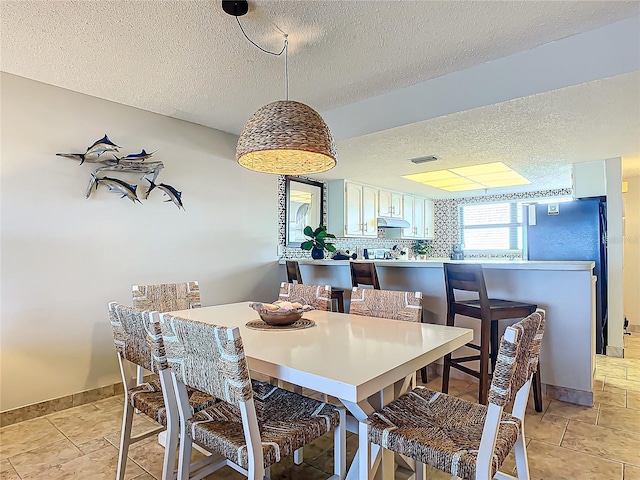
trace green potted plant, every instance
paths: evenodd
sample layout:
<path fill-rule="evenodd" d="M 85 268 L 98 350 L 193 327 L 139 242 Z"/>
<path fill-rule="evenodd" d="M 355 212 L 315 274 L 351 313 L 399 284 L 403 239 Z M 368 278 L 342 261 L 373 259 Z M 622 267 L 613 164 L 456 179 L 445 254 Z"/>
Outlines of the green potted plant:
<path fill-rule="evenodd" d="M 314 230 L 310 226 L 306 226 L 303 231 L 304 235 L 309 239 L 301 244 L 301 248 L 304 250 L 311 250 L 311 255 L 313 259 L 323 259 L 325 250 L 329 252 L 335 252 L 336 248 L 332 243 L 328 243 L 326 239 L 336 239 L 335 235 L 328 233 L 325 225 L 321 225 Z"/>
<path fill-rule="evenodd" d="M 416 258 L 423 258 L 430 254 L 434 252 L 434 246 L 429 242 L 425 240 L 417 240 L 412 247 L 412 250 Z"/>

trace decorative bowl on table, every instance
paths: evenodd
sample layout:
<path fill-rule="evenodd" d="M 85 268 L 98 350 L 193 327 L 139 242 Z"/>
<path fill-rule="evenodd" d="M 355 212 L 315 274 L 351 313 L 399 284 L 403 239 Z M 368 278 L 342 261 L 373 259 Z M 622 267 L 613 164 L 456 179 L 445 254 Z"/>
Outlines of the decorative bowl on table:
<path fill-rule="evenodd" d="M 305 312 L 313 309 L 313 307 L 299 302 L 277 301 L 273 303 L 268 303 L 254 302 L 249 304 L 250 307 L 257 311 L 261 319 L 269 325 L 276 326 L 285 326 L 293 324 L 300 319 Z"/>

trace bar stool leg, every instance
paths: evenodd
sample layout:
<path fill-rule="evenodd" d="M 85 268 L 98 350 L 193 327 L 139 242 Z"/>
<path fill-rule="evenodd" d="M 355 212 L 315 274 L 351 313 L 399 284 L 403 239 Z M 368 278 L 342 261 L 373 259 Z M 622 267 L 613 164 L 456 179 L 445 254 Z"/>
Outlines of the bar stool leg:
<path fill-rule="evenodd" d="M 478 402 L 481 404 L 486 405 L 488 401 L 489 374 L 488 370 L 490 357 L 489 352 L 490 345 L 491 323 L 492 323 L 490 319 L 481 319 L 481 334 L 480 357 L 479 386 L 479 393 Z"/>
<path fill-rule="evenodd" d="M 442 393 L 448 393 L 449 384 L 449 380 L 451 365 L 452 353 L 448 353 L 444 358 L 443 368 L 442 383 L 442 387 L 441 389 Z M 455 322 L 455 313 L 448 309 L 447 318 L 447 326 L 454 326 Z"/>
<path fill-rule="evenodd" d="M 534 374 L 532 380 L 533 393 L 534 397 L 534 404 L 536 412 L 542 412 L 543 410 L 542 398 L 541 385 L 540 368 L 540 364 L 538 363 L 536 372 Z"/>
<path fill-rule="evenodd" d="M 336 293 L 337 307 L 339 313 L 344 313 L 344 302 L 343 293 L 341 292 Z"/>
<path fill-rule="evenodd" d="M 491 369 L 491 373 L 494 373 L 497 360 L 497 355 L 499 348 L 499 341 L 498 326 L 499 326 L 497 321 L 491 321 L 491 338 L 490 351 Z"/>

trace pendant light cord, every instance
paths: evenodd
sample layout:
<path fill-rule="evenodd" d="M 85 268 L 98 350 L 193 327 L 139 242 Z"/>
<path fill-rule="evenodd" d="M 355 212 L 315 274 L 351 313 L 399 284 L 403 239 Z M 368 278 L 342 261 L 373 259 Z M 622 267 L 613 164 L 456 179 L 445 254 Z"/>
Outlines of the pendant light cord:
<path fill-rule="evenodd" d="M 277 53 L 269 51 L 263 48 L 250 39 L 244 30 L 239 19 L 237 16 L 235 17 L 240 28 L 243 34 L 248 41 L 256 47 L 265 53 L 270 54 L 275 56 L 279 56 L 284 52 L 285 52 L 287 45 L 287 34 L 283 34 L 285 38 L 285 43 L 282 48 L 280 52 Z"/>
<path fill-rule="evenodd" d="M 285 60 L 285 100 L 288 101 L 289 99 L 289 91 L 288 70 L 288 35 L 284 34 L 285 38 L 284 42 Z"/>
<path fill-rule="evenodd" d="M 242 26 L 238 16 L 235 16 L 237 22 L 243 34 L 247 40 L 257 48 L 263 52 L 271 55 L 278 56 L 282 55 L 283 51 L 285 54 L 285 98 L 288 102 L 289 99 L 288 70 L 288 34 L 285 33 L 276 26 L 281 33 L 284 37 L 284 44 L 280 52 L 276 53 L 265 49 L 260 46 L 248 37 Z"/>

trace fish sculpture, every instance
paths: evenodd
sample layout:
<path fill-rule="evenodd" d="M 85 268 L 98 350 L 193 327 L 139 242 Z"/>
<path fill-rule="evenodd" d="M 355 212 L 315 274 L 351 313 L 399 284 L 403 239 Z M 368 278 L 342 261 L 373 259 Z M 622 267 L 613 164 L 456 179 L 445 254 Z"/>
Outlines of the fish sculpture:
<path fill-rule="evenodd" d="M 95 155 L 99 156 L 106 152 L 118 151 L 121 147 L 117 145 L 110 140 L 106 134 L 102 139 L 98 140 L 88 147 L 84 155 Z"/>
<path fill-rule="evenodd" d="M 149 187 L 146 192 L 145 198 L 148 198 L 150 192 L 156 188 L 162 192 L 169 197 L 166 201 L 170 201 L 174 203 L 180 210 L 181 207 L 184 211 L 184 207 L 181 198 L 182 192 L 177 191 L 175 188 L 167 184 L 161 183 L 157 185 L 152 180 L 146 179 L 149 183 Z"/>
<path fill-rule="evenodd" d="M 116 151 L 117 153 L 119 147 L 110 140 L 106 134 L 103 138 L 95 142 L 89 147 L 87 149 L 85 153 L 58 153 L 55 155 L 78 160 L 79 160 L 81 166 L 84 162 L 95 163 L 103 163 L 106 161 L 100 158 L 100 156 L 107 151 Z M 113 159 L 111 162 L 116 163 Z"/>
<path fill-rule="evenodd" d="M 85 154 L 79 153 L 58 153 L 55 155 L 59 156 L 69 158 L 80 161 L 80 165 L 82 165 L 85 161 Z"/>
<path fill-rule="evenodd" d="M 112 142 L 105 133 L 103 138 L 96 141 L 86 149 L 85 153 L 59 153 L 55 155 L 78 160 L 81 166 L 84 162 L 99 164 L 93 171 L 86 192 L 85 198 L 89 198 L 94 189 L 94 184 L 97 191 L 99 184 L 105 185 L 110 191 L 119 193 L 133 202 L 142 203 L 137 194 L 137 186 L 116 178 L 101 176 L 108 172 L 118 173 L 123 172 L 142 175 L 139 178 L 149 181 L 149 186 L 145 193 L 144 199 L 148 198 L 150 192 L 156 188 L 169 198 L 166 202 L 172 202 L 180 209 L 185 210 L 181 197 L 182 193 L 170 185 L 162 183 L 158 184 L 155 183 L 159 174 L 164 167 L 163 161 L 145 161 L 154 155 L 155 151 L 148 153 L 144 148 L 138 153 L 132 153 L 119 157 L 114 154 L 102 156 L 107 152 L 118 152 L 121 147 Z"/>
<path fill-rule="evenodd" d="M 129 154 L 125 156 L 121 157 L 114 156 L 117 162 L 123 161 L 143 161 L 151 157 L 155 152 L 148 153 L 143 149 L 140 153 L 134 154 Z"/>
<path fill-rule="evenodd" d="M 94 183 L 97 189 L 100 184 L 107 186 L 110 191 L 123 194 L 121 198 L 125 197 L 129 198 L 132 202 L 136 202 L 141 203 L 137 195 L 137 185 L 132 185 L 122 180 L 114 178 L 106 177 L 99 178 L 92 174 Z"/>

